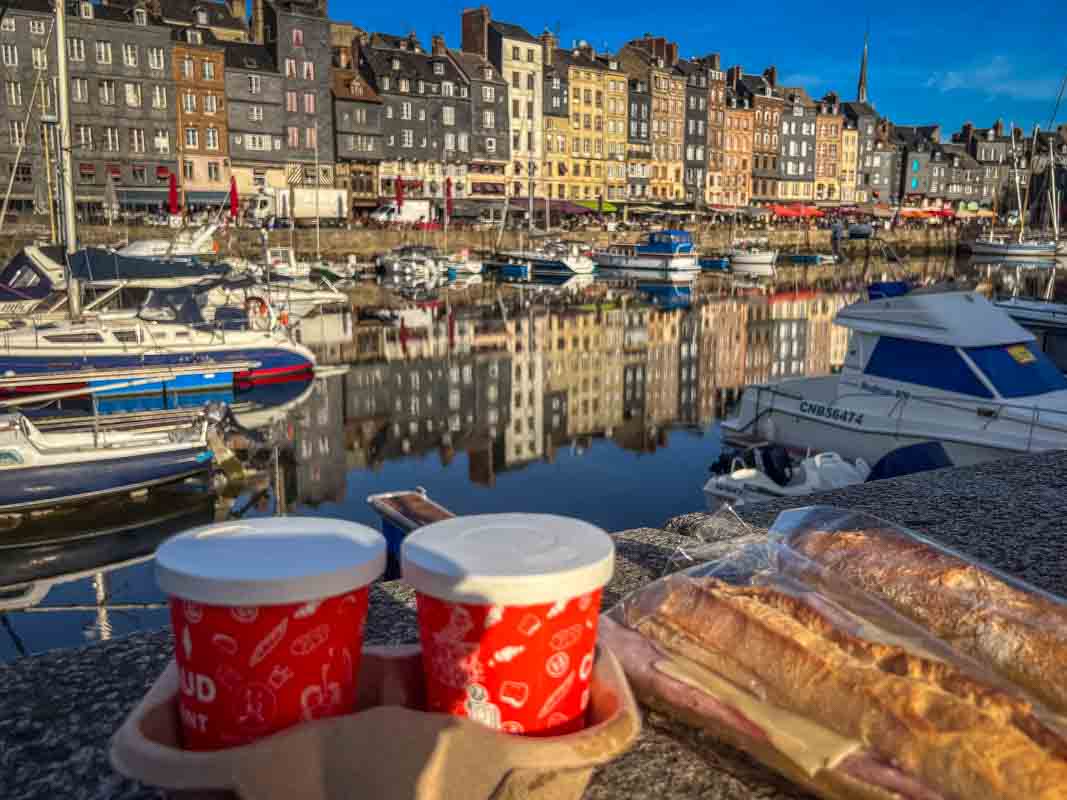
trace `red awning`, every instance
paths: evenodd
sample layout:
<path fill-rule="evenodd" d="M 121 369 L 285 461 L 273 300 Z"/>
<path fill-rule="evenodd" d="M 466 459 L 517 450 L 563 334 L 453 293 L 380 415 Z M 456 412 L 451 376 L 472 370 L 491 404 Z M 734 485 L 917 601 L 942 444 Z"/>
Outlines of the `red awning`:
<path fill-rule="evenodd" d="M 120 165 L 114 164 L 107 165 L 107 170 L 110 175 L 117 177 L 121 177 L 121 169 Z"/>
<path fill-rule="evenodd" d="M 170 171 L 167 167 L 159 166 L 156 172 L 157 178 L 166 178 L 170 175 Z"/>

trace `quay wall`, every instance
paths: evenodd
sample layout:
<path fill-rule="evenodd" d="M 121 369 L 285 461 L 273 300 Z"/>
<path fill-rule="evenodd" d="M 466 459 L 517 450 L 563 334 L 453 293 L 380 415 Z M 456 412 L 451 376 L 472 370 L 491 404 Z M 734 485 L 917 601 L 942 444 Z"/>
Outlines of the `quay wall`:
<path fill-rule="evenodd" d="M 323 228 L 319 236 L 321 253 L 329 260 L 343 260 L 351 253 L 362 260 L 399 245 L 415 243 L 446 247 L 444 231 L 422 231 L 360 228 L 348 230 Z M 879 232 L 880 238 L 900 256 L 956 252 L 958 228 L 939 226 Z M 780 228 L 768 231 L 757 229 L 736 231 L 737 235 L 767 236 L 774 247 L 787 252 L 830 252 L 831 246 L 830 231 L 821 229 Z M 87 245 L 111 245 L 126 241 L 169 238 L 173 231 L 163 227 L 131 227 L 116 225 L 110 228 L 106 226 L 79 226 L 80 243 Z M 262 255 L 262 240 L 258 230 L 236 229 L 219 236 L 220 254 L 256 259 Z M 49 238 L 48 225 L 28 224 L 0 234 L 0 255 L 5 261 L 22 247 Z M 452 229 L 447 235 L 447 248 L 454 249 L 488 250 L 495 247 L 497 230 Z M 271 231 L 268 239 L 272 246 L 294 245 L 299 258 L 314 258 L 317 238 L 314 229 L 300 228 L 293 231 Z M 637 242 L 642 237 L 638 232 L 612 233 L 601 230 L 583 230 L 562 233 L 564 239 L 586 242 L 596 246 Z M 731 234 L 729 226 L 713 226 L 693 231 L 700 250 L 706 253 L 722 252 L 729 244 Z M 842 242 L 845 252 L 853 258 L 880 254 L 880 248 L 876 242 L 858 240 Z M 519 247 L 524 237 L 520 232 L 508 230 L 503 236 L 502 247 Z"/>
<path fill-rule="evenodd" d="M 21 800 L 72 796 L 124 800 L 157 798 L 157 792 L 116 776 L 107 762 L 108 739 L 172 656 L 173 642 L 169 632 L 159 630 L 75 649 L 25 658 L 0 667 L 0 748 L 6 799 Z M 1067 595 L 1067 549 L 1063 548 L 1063 509 L 1067 496 L 1067 452 L 1055 452 L 867 484 L 815 495 L 805 501 L 866 510 L 917 530 L 1053 592 Z M 768 800 L 801 800 L 810 796 L 708 736 L 650 712 L 641 736 L 631 751 L 596 773 L 585 795 L 586 800 L 626 797 L 635 800 L 674 800 L 758 797 Z M 713 525 L 705 514 L 688 514 L 665 523 L 663 529 L 645 528 L 616 533 L 617 569 L 604 595 L 605 608 L 663 574 L 670 557 L 684 544 L 690 550 L 696 535 L 724 541 L 739 532 Z M 393 644 L 417 640 L 413 592 L 398 581 L 373 586 L 367 632 L 368 644 Z M 741 510 L 741 516 L 753 535 L 760 537 L 779 511 L 797 502 L 785 500 Z"/>

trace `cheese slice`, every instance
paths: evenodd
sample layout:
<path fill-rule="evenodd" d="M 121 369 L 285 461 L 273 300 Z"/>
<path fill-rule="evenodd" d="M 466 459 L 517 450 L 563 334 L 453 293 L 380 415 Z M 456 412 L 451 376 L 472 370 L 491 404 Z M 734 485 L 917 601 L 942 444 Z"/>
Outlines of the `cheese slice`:
<path fill-rule="evenodd" d="M 846 737 L 798 715 L 766 703 L 696 663 L 672 653 L 670 658 L 656 661 L 653 665 L 655 669 L 671 678 L 712 696 L 735 709 L 761 728 L 767 735 L 774 747 L 812 778 L 820 771 L 833 769 L 846 757 L 862 748 L 862 742 Z"/>

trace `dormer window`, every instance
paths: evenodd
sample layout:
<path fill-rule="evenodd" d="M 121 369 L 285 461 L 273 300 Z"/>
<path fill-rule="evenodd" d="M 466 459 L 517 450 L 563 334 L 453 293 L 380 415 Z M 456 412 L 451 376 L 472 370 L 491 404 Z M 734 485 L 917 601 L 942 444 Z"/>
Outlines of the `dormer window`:
<path fill-rule="evenodd" d="M 93 6 L 91 2 L 81 2 L 79 5 L 79 14 L 82 19 L 93 19 Z"/>
<path fill-rule="evenodd" d="M 196 12 L 196 16 L 197 24 L 204 26 L 208 25 L 208 14 L 206 10 L 202 9 L 198 9 Z"/>
<path fill-rule="evenodd" d="M 406 93 L 410 91 L 410 83 L 408 79 L 399 79 L 399 92 Z"/>
<path fill-rule="evenodd" d="M 618 62 L 614 60 L 613 60 L 609 62 L 609 68 L 614 71 L 618 71 Z"/>
<path fill-rule="evenodd" d="M 443 62 L 435 62 L 433 65 L 433 71 L 435 75 L 444 75 L 444 66 Z"/>
<path fill-rule="evenodd" d="M 187 33 L 187 39 L 190 44 L 195 44 L 197 45 L 202 44 L 202 34 L 200 31 L 190 30 Z"/>
<path fill-rule="evenodd" d="M 147 13 L 144 9 L 140 9 L 135 9 L 133 15 L 134 23 L 139 26 L 147 26 Z"/>
<path fill-rule="evenodd" d="M 424 81 L 420 80 L 417 83 L 417 93 L 421 94 L 425 94 L 425 85 Z"/>
<path fill-rule="evenodd" d="M 400 60 L 397 58 L 393 58 L 391 62 L 391 69 L 394 71 L 399 71 L 400 67 Z"/>
<path fill-rule="evenodd" d="M 493 72 L 491 68 L 488 67 L 484 69 L 483 76 L 485 81 L 489 81 L 493 80 Z"/>
<path fill-rule="evenodd" d="M 386 76 L 381 79 L 381 89 L 384 91 L 389 91 L 390 87 L 390 79 Z"/>
<path fill-rule="evenodd" d="M 363 93 L 363 89 L 362 84 L 358 81 L 352 81 L 349 87 L 352 95 L 357 96 L 361 96 Z"/>

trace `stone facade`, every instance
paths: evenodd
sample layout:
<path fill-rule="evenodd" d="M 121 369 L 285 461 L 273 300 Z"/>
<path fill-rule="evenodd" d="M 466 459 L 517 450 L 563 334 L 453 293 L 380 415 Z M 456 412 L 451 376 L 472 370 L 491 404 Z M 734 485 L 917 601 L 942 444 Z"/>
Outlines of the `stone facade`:
<path fill-rule="evenodd" d="M 771 66 L 761 75 L 745 74 L 740 66 L 733 66 L 727 73 L 727 82 L 734 92 L 753 109 L 754 126 L 753 130 L 751 195 L 754 202 L 765 204 L 778 201 L 779 155 L 780 142 L 779 129 L 785 114 L 785 101 L 775 94 L 777 71 Z"/>
<path fill-rule="evenodd" d="M 750 204 L 752 196 L 752 174 L 754 110 L 748 106 L 748 101 L 737 96 L 727 89 L 725 117 L 721 202 L 729 207 L 744 207 Z"/>
<path fill-rule="evenodd" d="M 784 87 L 778 90 L 784 102 L 780 126 L 781 136 L 779 144 L 777 197 L 780 202 L 811 202 L 815 196 L 817 132 L 817 106 L 802 88 L 796 87 Z"/>
<path fill-rule="evenodd" d="M 507 196 L 507 168 L 511 161 L 511 148 L 508 113 L 509 101 L 508 85 L 490 61 L 482 56 L 457 50 L 448 50 L 449 55 L 467 85 L 470 102 L 470 143 L 468 177 L 468 196 L 475 201 L 501 201 Z"/>
<path fill-rule="evenodd" d="M 645 201 L 650 198 L 650 186 L 652 150 L 651 137 L 651 104 L 652 100 L 647 81 L 641 78 L 631 78 L 628 82 L 629 86 L 628 102 L 627 171 L 627 195 L 630 200 Z"/>
<path fill-rule="evenodd" d="M 703 205 L 708 171 L 708 116 L 709 82 L 708 69 L 698 61 L 680 61 L 675 67 L 685 79 L 685 98 L 684 167 L 683 180 L 686 202 L 698 205 Z"/>
<path fill-rule="evenodd" d="M 270 48 L 260 44 L 231 44 L 226 47 L 226 72 L 225 79 L 230 145 L 231 169 L 241 195 L 253 194 L 263 188 L 280 189 L 286 187 L 285 118 L 283 108 L 283 82 Z"/>
<path fill-rule="evenodd" d="M 814 200 L 821 203 L 838 204 L 842 199 L 841 176 L 841 161 L 843 116 L 840 112 L 840 106 L 837 96 L 831 93 L 817 103 L 816 129 L 815 188 Z"/>
<path fill-rule="evenodd" d="M 186 207 L 220 205 L 226 202 L 230 180 L 229 140 L 225 79 L 225 50 L 209 29 L 192 25 L 174 29 L 173 70 L 177 97 L 176 108 L 179 185 Z"/>

